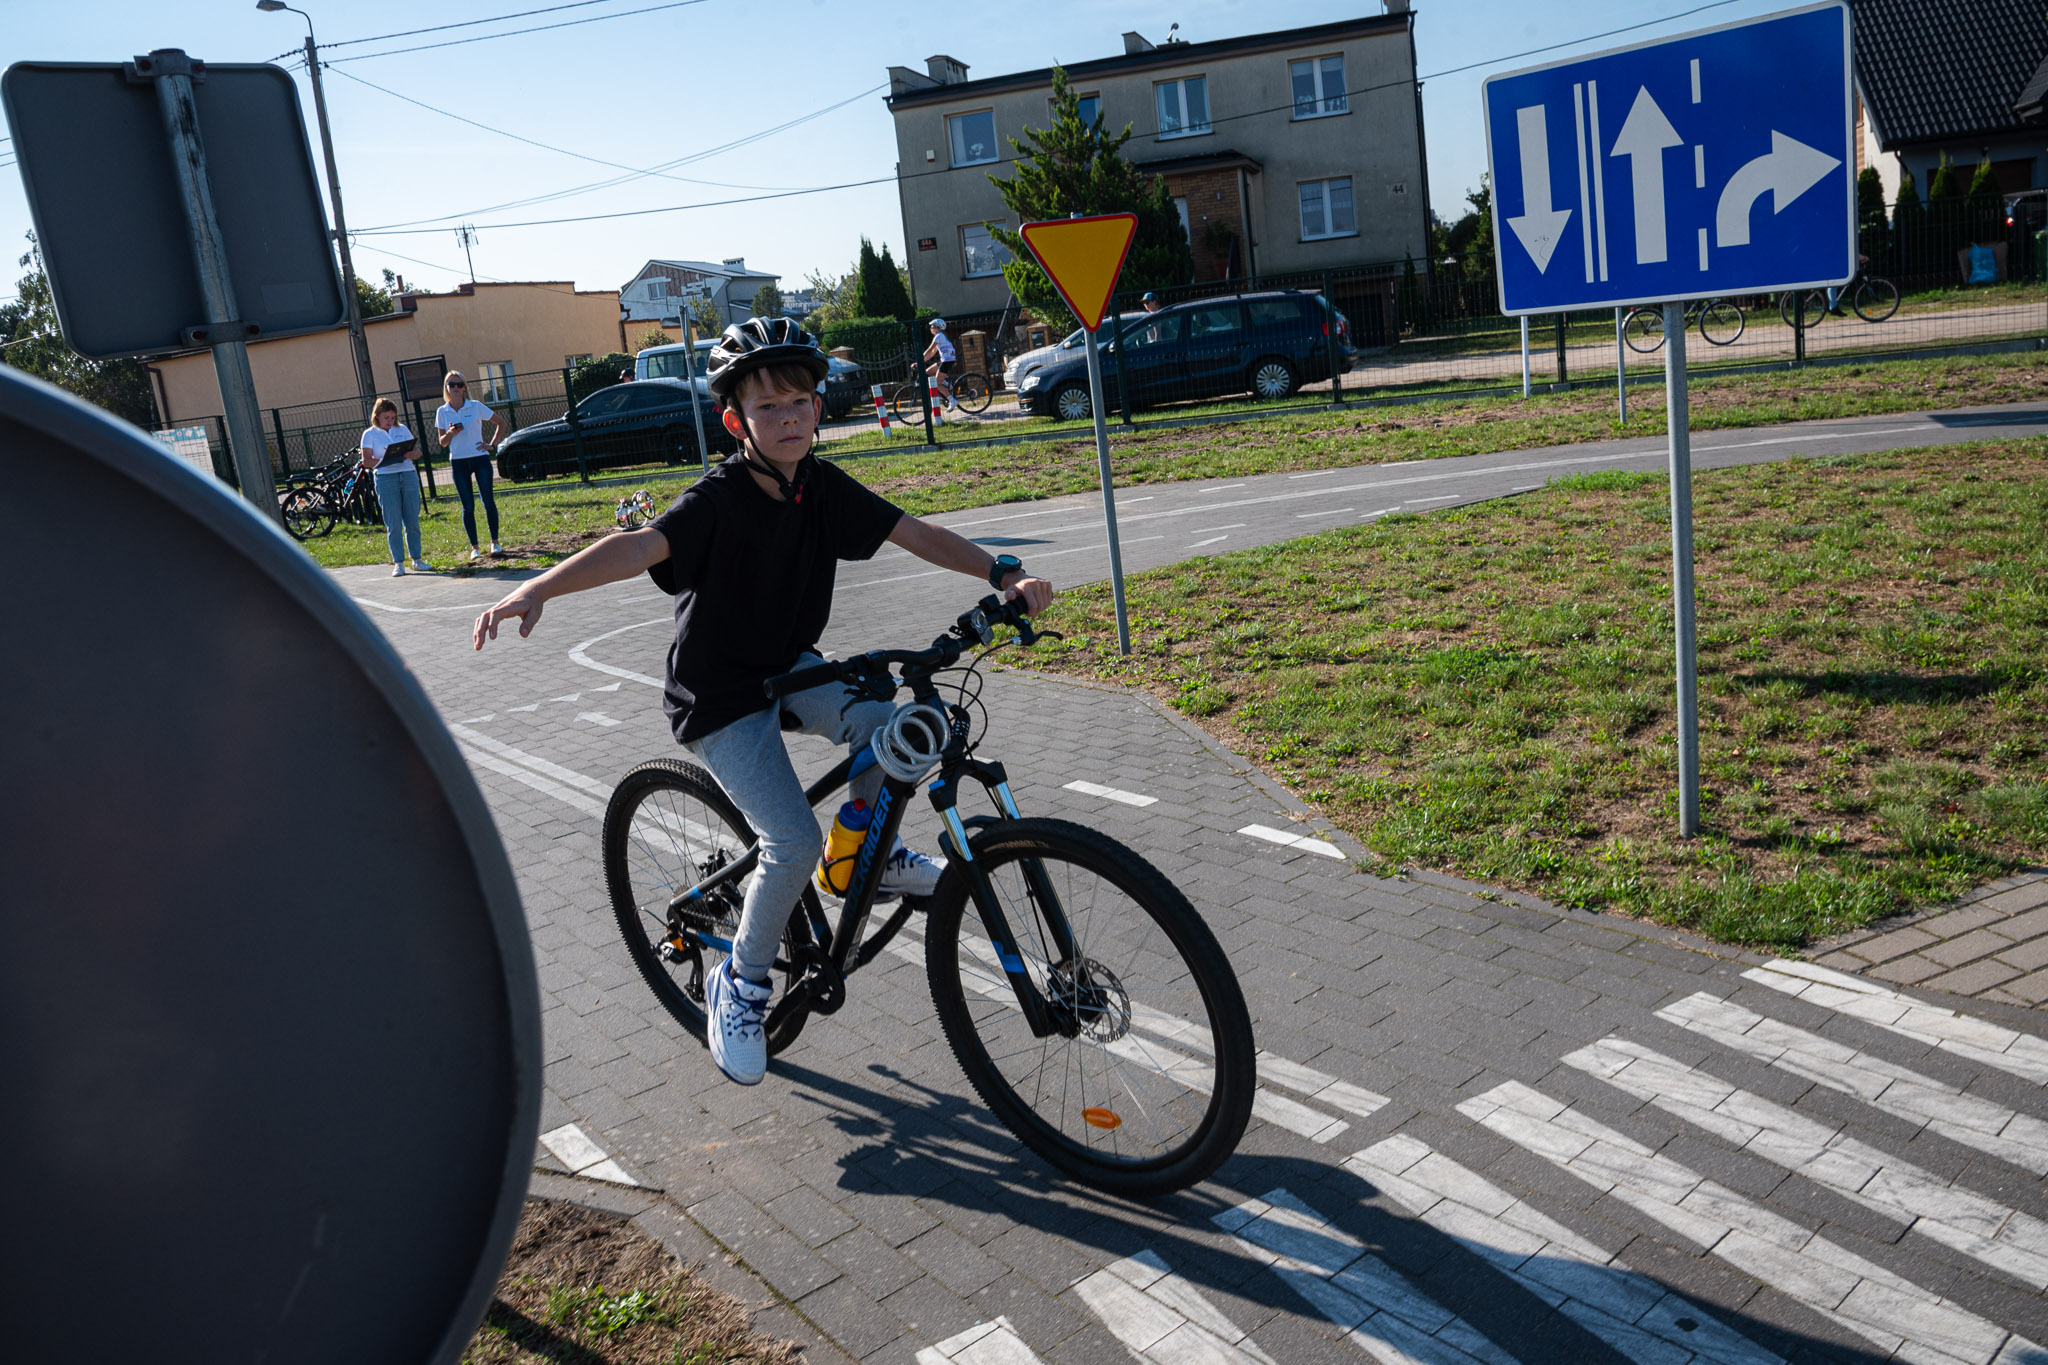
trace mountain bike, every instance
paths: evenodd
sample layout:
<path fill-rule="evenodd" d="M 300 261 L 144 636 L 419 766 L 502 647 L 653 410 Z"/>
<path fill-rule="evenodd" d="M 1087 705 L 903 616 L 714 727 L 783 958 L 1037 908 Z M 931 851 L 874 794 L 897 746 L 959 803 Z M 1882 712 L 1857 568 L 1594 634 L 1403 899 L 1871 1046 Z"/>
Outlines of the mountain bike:
<path fill-rule="evenodd" d="M 615 505 L 615 523 L 621 530 L 634 530 L 650 523 L 655 518 L 656 512 L 651 494 L 644 488 L 627 497 L 620 498 Z"/>
<path fill-rule="evenodd" d="M 1688 325 L 1696 327 L 1704 340 L 1715 346 L 1729 346 L 1742 335 L 1746 324 L 1745 314 L 1740 306 L 1723 297 L 1687 304 L 1685 317 Z M 1624 317 L 1623 334 L 1628 346 L 1639 353 L 1653 353 L 1665 344 L 1664 321 L 1661 305 L 1633 307 Z"/>
<path fill-rule="evenodd" d="M 1000 762 L 975 755 L 988 723 L 978 667 L 1006 626 L 1025 647 L 1042 638 L 1018 604 L 987 596 L 926 650 L 877 650 L 767 680 L 771 700 L 832 682 L 879 701 L 910 693 L 868 748 L 886 776 L 833 923 L 812 881 L 789 919 L 775 966 L 779 992 L 765 1020 L 770 1054 L 788 1049 L 812 1015 L 832 1015 L 845 1001 L 849 981 L 884 952 L 921 963 L 945 1039 L 978 1096 L 1026 1146 L 1079 1181 L 1122 1195 L 1161 1195 L 1201 1182 L 1234 1151 L 1248 1122 L 1256 1078 L 1252 1029 L 1242 991 L 1223 949 L 1185 896 L 1143 857 L 1105 835 L 1069 821 L 1021 816 Z M 705 1028 L 704 981 L 729 952 L 759 846 L 745 819 L 708 772 L 668 758 L 634 767 L 610 797 L 601 839 L 607 886 L 625 943 L 644 980 L 678 1023 L 701 1041 Z M 929 898 L 902 897 L 887 918 L 870 930 L 882 868 L 909 803 L 926 780 L 948 866 Z M 847 756 L 806 792 L 815 808 L 846 786 L 855 759 Z M 988 794 L 994 813 L 962 816 L 958 796 L 970 780 Z"/>
<path fill-rule="evenodd" d="M 1838 292 L 1834 314 L 1839 316 L 1844 302 L 1865 322 L 1875 323 L 1889 319 L 1899 307 L 1900 297 L 1896 284 L 1887 279 L 1859 274 Z M 1826 290 L 1817 289 L 1803 292 L 1804 316 L 1803 325 L 1809 329 L 1817 325 L 1829 315 Z M 1795 313 L 1803 299 L 1800 291 L 1787 291 L 1780 296 L 1780 318 L 1788 327 L 1798 324 Z"/>
<path fill-rule="evenodd" d="M 347 509 L 347 498 L 352 497 L 351 474 L 358 466 L 353 458 L 343 458 L 324 465 L 283 491 L 280 498 L 280 509 L 286 529 L 299 540 L 328 535 Z"/>
<path fill-rule="evenodd" d="M 920 375 L 898 386 L 890 398 L 890 408 L 895 421 L 912 425 L 922 425 L 925 413 L 923 395 L 925 386 L 931 383 L 928 377 Z M 950 376 L 953 395 L 961 410 L 976 415 L 986 410 L 991 400 L 991 390 L 988 376 L 977 371 Z M 931 394 L 931 406 L 935 412 L 943 406 L 944 398 L 934 384 Z"/>

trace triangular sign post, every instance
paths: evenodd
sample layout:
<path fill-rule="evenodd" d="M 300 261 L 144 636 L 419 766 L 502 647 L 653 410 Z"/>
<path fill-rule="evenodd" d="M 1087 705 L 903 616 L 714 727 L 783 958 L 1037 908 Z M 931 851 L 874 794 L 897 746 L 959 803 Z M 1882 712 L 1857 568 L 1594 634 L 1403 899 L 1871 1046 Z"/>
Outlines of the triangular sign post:
<path fill-rule="evenodd" d="M 1130 638 L 1104 413 L 1103 380 L 1097 333 L 1108 310 L 1124 262 L 1134 238 L 1138 219 L 1131 213 L 1119 213 L 1026 223 L 1020 227 L 1021 236 L 1085 331 L 1091 409 L 1098 456 L 1116 620 L 1121 654 L 1130 655 Z M 1128 404 L 1128 394 L 1119 399 Z"/>

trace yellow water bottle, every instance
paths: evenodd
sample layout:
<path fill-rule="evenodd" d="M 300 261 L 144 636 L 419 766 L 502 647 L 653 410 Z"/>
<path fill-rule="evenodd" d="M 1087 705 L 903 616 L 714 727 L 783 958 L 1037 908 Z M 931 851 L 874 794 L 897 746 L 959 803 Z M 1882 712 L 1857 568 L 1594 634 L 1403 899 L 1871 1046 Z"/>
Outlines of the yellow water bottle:
<path fill-rule="evenodd" d="M 843 897 L 850 882 L 855 860 L 865 839 L 872 813 L 864 801 L 851 800 L 842 804 L 829 833 L 821 859 L 814 873 L 814 884 L 822 894 Z"/>

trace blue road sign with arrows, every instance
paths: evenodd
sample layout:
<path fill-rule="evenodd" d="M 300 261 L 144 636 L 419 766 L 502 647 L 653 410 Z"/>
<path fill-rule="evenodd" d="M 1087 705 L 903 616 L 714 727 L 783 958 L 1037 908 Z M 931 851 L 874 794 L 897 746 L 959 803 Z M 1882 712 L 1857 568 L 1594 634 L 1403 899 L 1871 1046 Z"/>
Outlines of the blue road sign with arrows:
<path fill-rule="evenodd" d="M 1492 180 L 1495 247 L 1503 312 L 1510 315 L 1678 300 L 1842 284 L 1856 271 L 1851 15 L 1845 3 L 1824 4 L 1490 78 L 1483 85 Z"/>

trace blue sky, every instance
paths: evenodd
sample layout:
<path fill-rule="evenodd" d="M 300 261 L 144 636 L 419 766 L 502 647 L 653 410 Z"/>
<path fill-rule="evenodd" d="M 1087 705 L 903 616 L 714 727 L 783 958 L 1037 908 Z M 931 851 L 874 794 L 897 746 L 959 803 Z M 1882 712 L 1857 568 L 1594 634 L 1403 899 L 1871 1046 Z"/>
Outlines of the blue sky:
<path fill-rule="evenodd" d="M 452 28 L 386 42 L 343 44 L 384 34 L 540 8 L 565 0 L 445 0 L 437 8 L 388 0 L 303 1 L 334 64 L 326 88 L 358 271 L 374 281 L 387 266 L 417 285 L 444 288 L 467 276 L 453 224 L 465 215 L 480 229 L 473 256 L 479 279 L 569 279 L 586 288 L 616 287 L 651 257 L 717 259 L 738 254 L 797 288 L 808 270 L 844 268 L 863 234 L 902 253 L 891 122 L 880 97 L 890 63 L 918 68 L 938 51 L 968 63 L 973 78 L 1120 53 L 1123 30 L 1202 41 L 1381 12 L 1379 1 L 1251 3 L 1246 0 L 1046 0 L 989 7 L 870 0 L 705 0 L 657 8 L 664 0 L 607 0 L 497 25 Z M 1733 0 L 1688 16 L 1701 0 L 1416 0 L 1433 205 L 1454 218 L 1485 167 L 1479 83 L 1495 71 L 1789 8 L 1782 0 Z M 23 59 L 113 61 L 165 45 L 214 61 L 267 61 L 304 41 L 298 15 L 259 13 L 251 0 L 79 0 L 57 5 L 1 0 L 0 64 Z M 643 178 L 517 210 L 493 207 L 623 175 L 573 154 L 643 170 L 756 134 L 845 100 L 844 106 L 779 134 L 673 169 L 690 180 Z M 637 210 L 879 178 L 885 183 L 798 197 L 546 227 L 492 227 L 495 222 Z M 0 170 L 0 299 L 9 296 L 30 219 L 17 171 Z M 619 18 L 429 50 L 423 45 L 607 14 Z M 1654 26 L 1535 57 L 1514 54 L 1654 19 Z M 401 236 L 363 230 L 425 219 L 424 231 Z M 475 120 L 481 128 L 425 110 L 402 96 Z M 544 150 L 501 135 L 510 133 L 564 150 Z M 309 130 L 312 98 L 299 78 Z"/>

